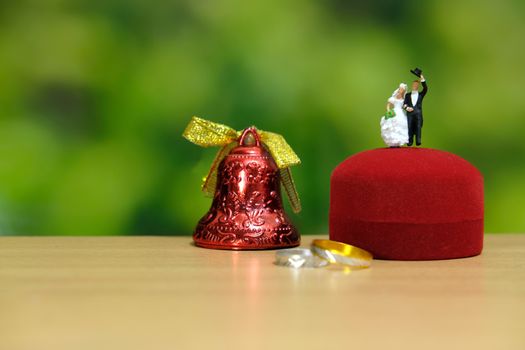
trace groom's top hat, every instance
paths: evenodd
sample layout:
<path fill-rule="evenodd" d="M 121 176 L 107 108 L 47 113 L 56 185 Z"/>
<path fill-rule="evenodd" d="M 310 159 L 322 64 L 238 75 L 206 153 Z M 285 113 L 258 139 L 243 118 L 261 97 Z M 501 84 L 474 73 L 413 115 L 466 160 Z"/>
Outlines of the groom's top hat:
<path fill-rule="evenodd" d="M 419 77 L 421 77 L 422 71 L 420 68 L 414 68 L 416 69 L 410 70 L 410 72 Z"/>

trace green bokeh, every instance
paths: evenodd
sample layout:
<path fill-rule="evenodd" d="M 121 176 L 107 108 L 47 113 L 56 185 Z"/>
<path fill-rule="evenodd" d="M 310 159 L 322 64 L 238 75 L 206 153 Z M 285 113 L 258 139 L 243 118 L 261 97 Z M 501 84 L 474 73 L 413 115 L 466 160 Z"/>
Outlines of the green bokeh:
<path fill-rule="evenodd" d="M 23 0 L 0 3 L 0 233 L 41 235 L 190 234 L 196 222 L 211 204 L 199 191 L 202 176 L 206 173 L 216 150 L 199 148 L 182 139 L 181 133 L 193 114 L 240 129 L 253 124 L 262 129 L 283 134 L 304 162 L 292 170 L 303 202 L 303 212 L 293 218 L 303 233 L 327 233 L 330 171 L 352 153 L 383 146 L 379 131 L 379 120 L 388 97 L 400 82 L 413 79 L 407 70 L 420 65 L 431 87 L 425 103 L 424 146 L 455 152 L 477 166 L 485 176 L 486 232 L 525 232 L 525 99 L 523 83 L 525 76 L 525 3 L 518 1 L 386 1 L 300 0 L 210 1 Z"/>

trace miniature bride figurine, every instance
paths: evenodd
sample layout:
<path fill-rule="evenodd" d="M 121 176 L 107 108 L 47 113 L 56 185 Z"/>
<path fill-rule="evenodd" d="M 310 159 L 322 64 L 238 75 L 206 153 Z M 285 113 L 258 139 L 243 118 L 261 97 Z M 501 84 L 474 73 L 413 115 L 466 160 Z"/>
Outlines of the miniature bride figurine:
<path fill-rule="evenodd" d="M 399 147 L 408 143 L 408 128 L 407 117 L 403 108 L 407 86 L 405 83 L 401 83 L 398 89 L 396 89 L 388 100 L 386 108 L 387 112 L 381 119 L 380 123 L 381 129 L 381 136 L 386 145 L 390 147 Z"/>

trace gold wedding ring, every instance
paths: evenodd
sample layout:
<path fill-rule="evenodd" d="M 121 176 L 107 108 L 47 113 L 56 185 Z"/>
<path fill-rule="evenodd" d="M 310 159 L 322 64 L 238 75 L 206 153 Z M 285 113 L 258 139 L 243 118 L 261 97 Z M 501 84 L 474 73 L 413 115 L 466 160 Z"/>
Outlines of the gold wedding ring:
<path fill-rule="evenodd" d="M 357 247 L 347 244 L 329 240 L 317 239 L 312 241 L 312 252 L 322 258 L 333 264 L 339 264 L 358 267 L 369 267 L 373 258 L 372 254 L 367 251 Z"/>

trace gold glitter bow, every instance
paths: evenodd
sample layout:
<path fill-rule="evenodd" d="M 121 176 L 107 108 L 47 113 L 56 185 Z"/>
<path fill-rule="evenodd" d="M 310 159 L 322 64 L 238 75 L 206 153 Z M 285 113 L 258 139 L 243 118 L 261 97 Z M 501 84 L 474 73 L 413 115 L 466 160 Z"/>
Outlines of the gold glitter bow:
<path fill-rule="evenodd" d="M 213 195 L 216 186 L 218 166 L 224 157 L 226 157 L 232 149 L 238 145 L 238 139 L 243 131 L 237 131 L 225 125 L 216 123 L 194 116 L 183 133 L 183 137 L 195 144 L 204 147 L 218 146 L 221 147 L 214 160 L 208 174 L 205 178 L 201 189 L 208 195 Z M 300 200 L 293 181 L 290 166 L 296 165 L 300 163 L 300 159 L 297 155 L 281 135 L 267 131 L 257 130 L 262 142 L 272 156 L 280 170 L 281 178 L 283 186 L 291 204 L 292 210 L 297 213 L 301 210 Z"/>

